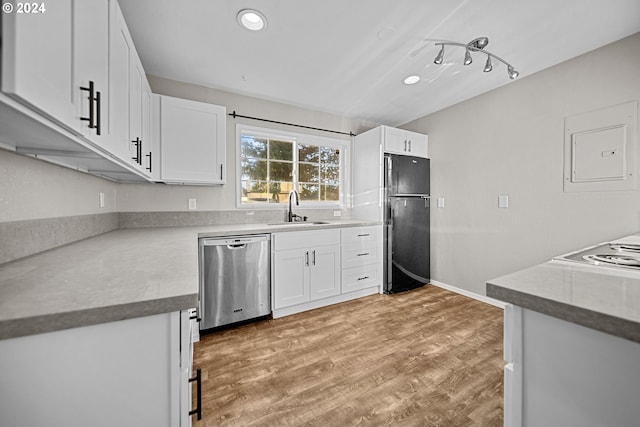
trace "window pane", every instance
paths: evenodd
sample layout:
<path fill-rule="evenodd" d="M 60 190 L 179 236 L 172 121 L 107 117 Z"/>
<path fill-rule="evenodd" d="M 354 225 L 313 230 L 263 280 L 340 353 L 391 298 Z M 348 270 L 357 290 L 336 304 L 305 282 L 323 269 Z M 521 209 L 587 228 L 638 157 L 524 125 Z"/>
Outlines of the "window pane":
<path fill-rule="evenodd" d="M 279 160 L 286 160 L 293 161 L 293 144 L 291 141 L 271 140 L 269 142 L 269 158 Z"/>
<path fill-rule="evenodd" d="M 325 147 L 320 147 L 320 161 L 323 163 L 330 163 L 335 165 L 339 165 L 340 150 L 335 148 Z"/>
<path fill-rule="evenodd" d="M 330 181 L 339 181 L 340 177 L 340 167 L 337 165 L 329 165 L 323 164 L 320 169 L 321 171 L 321 178 L 323 182 Z"/>
<path fill-rule="evenodd" d="M 269 199 L 269 203 L 286 203 L 288 200 L 288 195 L 293 187 L 293 182 L 289 181 L 285 182 L 280 182 L 272 181 L 269 186 L 270 195 Z"/>
<path fill-rule="evenodd" d="M 317 201 L 319 198 L 319 186 L 314 183 L 300 183 L 298 192 L 301 200 L 306 200 Z"/>
<path fill-rule="evenodd" d="M 254 203 L 265 202 L 268 200 L 267 187 L 267 181 L 254 181 L 242 180 L 242 199 L 243 203 Z"/>
<path fill-rule="evenodd" d="M 243 134 L 241 138 L 241 144 L 242 158 L 256 158 L 267 159 L 267 139 L 258 138 L 248 135 Z"/>
<path fill-rule="evenodd" d="M 251 179 L 252 180 L 258 180 L 267 181 L 267 162 L 264 160 L 260 160 L 248 159 L 242 161 L 242 179 L 245 180 Z"/>
<path fill-rule="evenodd" d="M 319 156 L 319 147 L 311 145 L 304 145 L 300 144 L 298 151 L 298 161 L 303 162 L 318 162 Z"/>
<path fill-rule="evenodd" d="M 318 164 L 304 164 L 300 163 L 299 166 L 298 179 L 302 182 L 310 182 L 319 183 L 319 169 Z"/>
<path fill-rule="evenodd" d="M 272 181 L 291 181 L 293 177 L 293 163 L 287 162 L 269 161 L 269 179 Z"/>
<path fill-rule="evenodd" d="M 337 185 L 322 185 L 321 187 L 322 191 L 321 198 L 322 201 L 339 201 L 339 186 Z"/>

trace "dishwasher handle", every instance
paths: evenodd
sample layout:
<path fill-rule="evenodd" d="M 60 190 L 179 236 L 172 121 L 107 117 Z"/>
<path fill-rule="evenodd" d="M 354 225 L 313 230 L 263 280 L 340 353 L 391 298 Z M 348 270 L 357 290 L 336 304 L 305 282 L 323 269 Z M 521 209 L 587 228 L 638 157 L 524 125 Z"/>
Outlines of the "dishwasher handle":
<path fill-rule="evenodd" d="M 230 249 L 241 249 L 245 247 L 249 244 L 260 243 L 269 240 L 269 237 L 265 235 L 259 235 L 255 236 L 245 236 L 222 238 L 209 238 L 201 239 L 201 246 L 225 246 Z"/>

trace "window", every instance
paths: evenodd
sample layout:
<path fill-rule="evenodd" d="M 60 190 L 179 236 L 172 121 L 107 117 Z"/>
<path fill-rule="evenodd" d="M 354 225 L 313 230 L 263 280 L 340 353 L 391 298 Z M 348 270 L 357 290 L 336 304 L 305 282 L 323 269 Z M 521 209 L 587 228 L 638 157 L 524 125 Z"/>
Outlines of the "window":
<path fill-rule="evenodd" d="M 344 195 L 348 180 L 346 176 L 349 146 L 349 141 L 246 126 L 237 124 L 237 130 L 239 161 L 239 206 L 270 206 L 287 203 L 289 192 L 294 189 L 298 191 L 301 204 L 314 205 L 318 207 L 342 205 L 344 201 Z"/>

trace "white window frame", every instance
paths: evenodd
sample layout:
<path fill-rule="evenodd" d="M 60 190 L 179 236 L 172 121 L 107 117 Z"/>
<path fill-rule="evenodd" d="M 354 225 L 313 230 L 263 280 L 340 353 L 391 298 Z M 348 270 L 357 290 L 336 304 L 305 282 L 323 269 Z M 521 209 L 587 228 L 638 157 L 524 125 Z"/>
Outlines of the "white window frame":
<path fill-rule="evenodd" d="M 246 133 L 254 133 L 260 136 L 277 139 L 292 140 L 296 143 L 337 148 L 341 150 L 340 163 L 340 192 L 338 201 L 329 201 L 325 202 L 300 200 L 300 207 L 318 209 L 325 209 L 347 208 L 350 202 L 351 174 L 351 140 L 338 139 L 268 128 L 257 127 L 238 123 L 236 127 L 236 207 L 244 209 L 277 209 L 287 207 L 287 203 L 242 203 L 241 190 L 242 186 L 241 181 L 242 176 L 241 157 L 241 134 Z M 298 165 L 297 150 L 294 150 L 293 173 L 297 175 Z"/>

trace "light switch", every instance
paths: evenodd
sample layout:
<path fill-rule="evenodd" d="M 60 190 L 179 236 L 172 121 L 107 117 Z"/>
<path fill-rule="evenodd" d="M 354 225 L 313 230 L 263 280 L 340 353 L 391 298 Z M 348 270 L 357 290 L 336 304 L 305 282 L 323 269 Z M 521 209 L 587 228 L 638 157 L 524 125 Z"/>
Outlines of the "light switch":
<path fill-rule="evenodd" d="M 509 196 L 507 195 L 499 195 L 499 208 L 508 208 L 509 206 Z"/>
<path fill-rule="evenodd" d="M 445 206 L 445 198 L 443 197 L 438 197 L 437 200 L 437 207 L 440 208 L 444 208 Z"/>
<path fill-rule="evenodd" d="M 197 208 L 197 202 L 195 198 L 189 198 L 188 201 L 188 209 L 191 210 L 196 210 Z"/>

